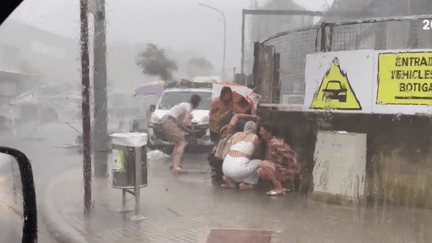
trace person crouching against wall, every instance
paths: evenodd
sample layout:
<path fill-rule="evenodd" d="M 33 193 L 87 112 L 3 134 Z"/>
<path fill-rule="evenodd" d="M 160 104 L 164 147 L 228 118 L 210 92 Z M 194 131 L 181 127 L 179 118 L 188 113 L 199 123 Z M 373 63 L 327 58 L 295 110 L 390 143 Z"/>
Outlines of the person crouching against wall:
<path fill-rule="evenodd" d="M 184 150 L 187 144 L 184 133 L 191 134 L 193 131 L 186 126 L 191 124 L 190 123 L 192 116 L 192 110 L 196 109 L 200 104 L 202 98 L 198 95 L 194 94 L 191 98 L 189 103 L 185 102 L 178 104 L 171 108 L 169 112 L 161 118 L 163 130 L 168 141 L 175 145 L 173 155 L 173 159 L 171 167 L 173 173 L 178 174 L 183 174 L 187 172 L 182 169 L 180 163 Z"/>
<path fill-rule="evenodd" d="M 285 195 L 288 190 L 283 187 L 284 182 L 290 182 L 290 190 L 294 190 L 293 185 L 295 179 L 301 179 L 301 169 L 300 165 L 297 161 L 296 153 L 292 150 L 290 146 L 281 139 L 277 138 L 271 134 L 278 134 L 277 130 L 267 126 L 260 127 L 259 133 L 263 140 L 266 146 L 265 157 L 257 171 L 257 173 L 260 177 L 271 181 L 274 187 L 274 189 L 266 193 L 267 195 L 274 196 Z"/>

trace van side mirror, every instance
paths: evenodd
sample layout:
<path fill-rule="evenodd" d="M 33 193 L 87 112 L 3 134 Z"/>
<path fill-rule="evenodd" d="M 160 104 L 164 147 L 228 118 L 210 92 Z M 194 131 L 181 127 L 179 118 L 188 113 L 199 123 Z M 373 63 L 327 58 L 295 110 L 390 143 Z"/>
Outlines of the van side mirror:
<path fill-rule="evenodd" d="M 156 105 L 152 104 L 151 106 L 150 104 L 150 111 L 154 112 L 156 108 Z"/>

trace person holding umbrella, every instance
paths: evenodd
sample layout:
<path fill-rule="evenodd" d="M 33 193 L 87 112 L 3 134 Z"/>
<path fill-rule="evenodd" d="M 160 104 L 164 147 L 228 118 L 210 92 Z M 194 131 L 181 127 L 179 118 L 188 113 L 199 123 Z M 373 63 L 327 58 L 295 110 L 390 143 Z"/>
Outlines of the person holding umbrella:
<path fill-rule="evenodd" d="M 220 137 L 220 131 L 223 126 L 229 123 L 232 115 L 233 103 L 233 93 L 230 87 L 224 86 L 221 90 L 220 96 L 215 99 L 212 104 L 209 115 L 210 137 L 212 142 L 216 145 L 218 144 Z"/>

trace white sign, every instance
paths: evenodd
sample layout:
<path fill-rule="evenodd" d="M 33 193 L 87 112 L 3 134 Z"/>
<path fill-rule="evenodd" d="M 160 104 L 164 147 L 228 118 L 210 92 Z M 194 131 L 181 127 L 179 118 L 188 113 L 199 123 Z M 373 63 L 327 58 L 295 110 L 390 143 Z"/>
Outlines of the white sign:
<path fill-rule="evenodd" d="M 370 50 L 363 50 L 359 51 L 350 51 L 312 54 L 306 56 L 306 67 L 305 72 L 306 90 L 304 106 L 304 110 L 330 110 L 338 112 L 368 113 L 372 112 L 372 103 L 374 99 L 372 90 L 374 62 L 374 52 Z"/>
<path fill-rule="evenodd" d="M 374 60 L 375 66 L 374 72 L 373 93 L 374 97 L 373 110 L 375 113 L 406 114 L 414 114 L 418 113 L 425 114 L 432 112 L 432 55 L 431 50 L 383 50 L 375 52 Z"/>
<path fill-rule="evenodd" d="M 346 51 L 310 54 L 306 56 L 305 79 L 306 90 L 303 111 L 318 111 L 329 110 L 333 112 L 356 113 L 407 114 L 425 114 L 432 113 L 432 52 L 428 50 L 358 50 L 354 51 Z"/>

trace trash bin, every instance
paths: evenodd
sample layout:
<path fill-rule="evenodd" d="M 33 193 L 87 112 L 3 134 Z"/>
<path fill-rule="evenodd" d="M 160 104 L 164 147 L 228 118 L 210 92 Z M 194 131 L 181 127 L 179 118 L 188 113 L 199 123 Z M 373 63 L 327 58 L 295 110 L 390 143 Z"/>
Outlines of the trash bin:
<path fill-rule="evenodd" d="M 141 154 L 142 161 L 141 162 L 141 170 L 138 171 L 141 173 L 141 182 L 138 187 L 144 187 L 148 185 L 147 176 L 147 152 L 146 154 L 147 133 L 115 133 L 111 135 L 111 140 L 113 152 L 112 155 L 112 162 L 113 188 L 128 188 L 133 189 L 135 186 L 135 178 L 136 174 L 135 167 L 135 162 L 137 151 Z"/>

